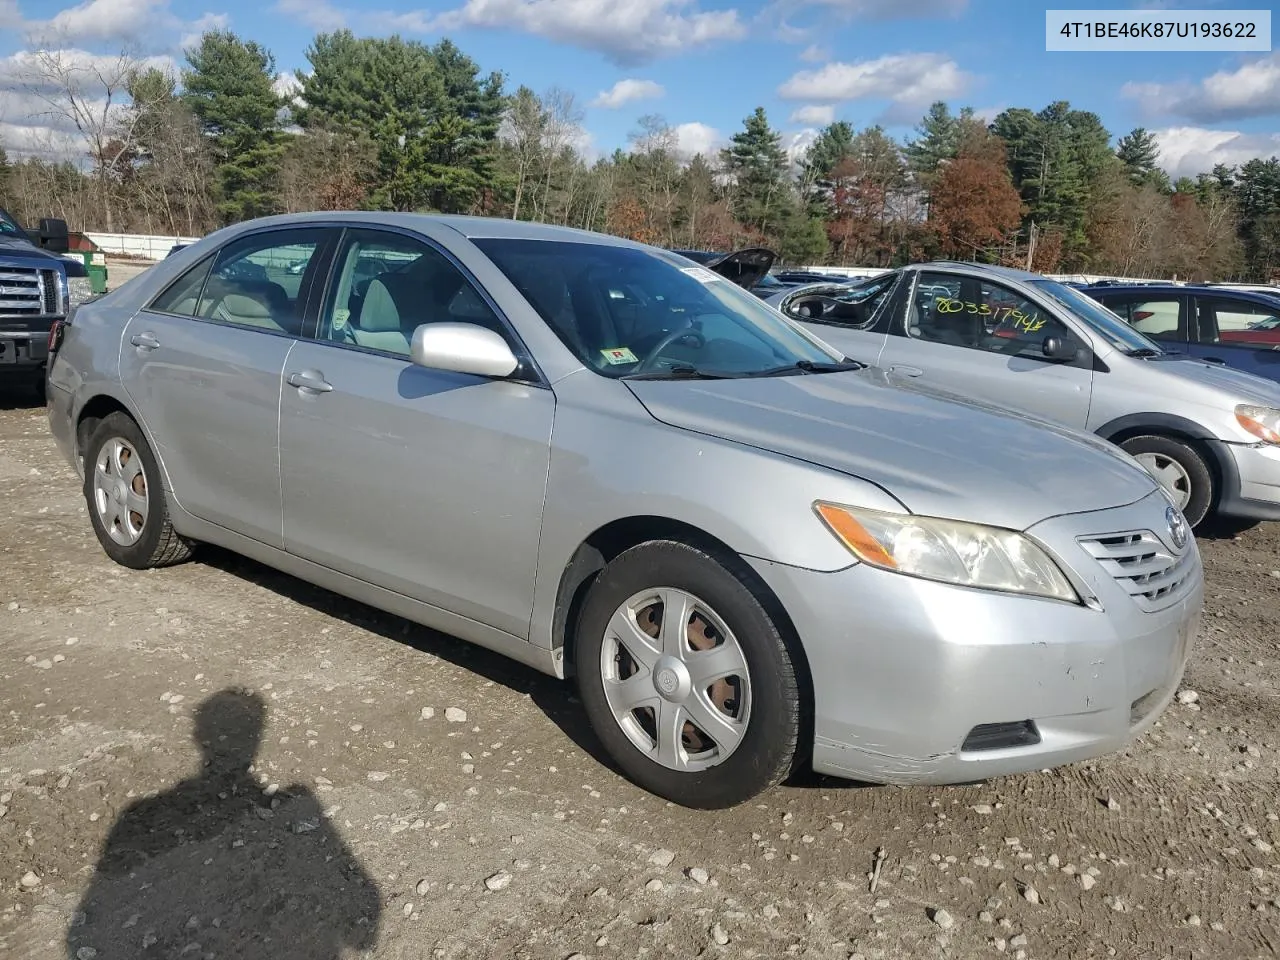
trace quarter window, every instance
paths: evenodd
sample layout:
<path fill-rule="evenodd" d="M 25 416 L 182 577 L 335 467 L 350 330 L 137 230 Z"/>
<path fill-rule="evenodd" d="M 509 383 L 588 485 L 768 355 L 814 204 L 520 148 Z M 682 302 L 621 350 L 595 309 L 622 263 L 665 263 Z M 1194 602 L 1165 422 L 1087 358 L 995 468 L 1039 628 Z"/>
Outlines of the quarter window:
<path fill-rule="evenodd" d="M 909 309 L 907 331 L 910 337 L 930 342 L 1001 354 L 1043 358 L 1043 344 L 1048 337 L 1055 337 L 1079 345 L 1079 341 L 1064 324 L 1042 308 L 1007 288 L 975 277 L 921 273 Z"/>
<path fill-rule="evenodd" d="M 214 262 L 214 256 L 208 256 L 174 281 L 152 302 L 150 309 L 160 312 L 186 316 L 195 316 L 202 289 Z"/>
<path fill-rule="evenodd" d="M 459 322 L 483 325 L 511 340 L 501 320 L 458 267 L 434 247 L 411 237 L 378 230 L 349 230 L 338 254 L 336 278 L 323 310 L 318 339 L 409 358 L 413 333 L 419 325 L 436 322 Z"/>

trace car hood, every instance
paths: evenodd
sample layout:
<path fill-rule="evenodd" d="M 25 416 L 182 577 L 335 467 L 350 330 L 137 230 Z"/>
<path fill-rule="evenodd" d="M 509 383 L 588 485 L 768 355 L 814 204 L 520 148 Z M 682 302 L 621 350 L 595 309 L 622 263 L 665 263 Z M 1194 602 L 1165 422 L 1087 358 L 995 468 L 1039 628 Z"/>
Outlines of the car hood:
<path fill-rule="evenodd" d="M 1182 354 L 1165 356 L 1138 361 L 1155 365 L 1173 376 L 1199 384 L 1219 389 L 1231 395 L 1236 402 L 1247 402 L 1274 407 L 1280 407 L 1280 385 L 1275 381 L 1219 364 L 1211 363 Z"/>
<path fill-rule="evenodd" d="M 1048 517 L 1125 505 L 1150 494 L 1156 485 L 1148 474 L 1118 449 L 1077 432 L 995 408 L 952 400 L 925 388 L 904 384 L 875 367 L 852 372 L 767 378 L 702 381 L 624 381 L 652 416 L 660 422 L 810 462 L 879 485 L 913 512 L 1022 530 Z"/>

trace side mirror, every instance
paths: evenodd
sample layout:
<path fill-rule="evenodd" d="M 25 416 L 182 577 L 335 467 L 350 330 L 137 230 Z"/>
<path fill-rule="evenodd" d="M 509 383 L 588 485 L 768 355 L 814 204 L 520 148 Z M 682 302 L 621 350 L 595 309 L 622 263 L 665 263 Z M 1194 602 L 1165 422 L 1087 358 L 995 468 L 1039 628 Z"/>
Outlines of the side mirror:
<path fill-rule="evenodd" d="M 1078 351 L 1077 346 L 1070 341 L 1056 336 L 1050 336 L 1045 338 L 1042 345 L 1042 352 L 1046 358 L 1054 360 L 1074 360 Z"/>
<path fill-rule="evenodd" d="M 69 234 L 67 225 L 64 220 L 52 218 L 44 218 L 39 221 L 38 231 L 39 247 L 55 253 L 69 253 Z"/>
<path fill-rule="evenodd" d="M 414 330 L 411 346 L 411 359 L 415 364 L 428 368 L 496 378 L 509 376 L 518 368 L 519 362 L 504 339 L 494 331 L 480 325 L 452 322 L 422 324 Z"/>

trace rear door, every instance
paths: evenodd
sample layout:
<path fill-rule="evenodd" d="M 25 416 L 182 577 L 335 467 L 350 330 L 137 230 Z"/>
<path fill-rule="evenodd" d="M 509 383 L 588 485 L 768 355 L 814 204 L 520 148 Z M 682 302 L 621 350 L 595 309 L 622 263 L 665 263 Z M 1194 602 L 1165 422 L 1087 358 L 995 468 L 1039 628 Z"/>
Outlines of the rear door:
<path fill-rule="evenodd" d="M 238 237 L 184 273 L 127 324 L 121 343 L 120 376 L 153 440 L 179 504 L 192 515 L 277 547 L 283 546 L 278 443 L 279 403 L 284 362 L 304 328 L 316 279 L 322 276 L 327 257 L 326 232 L 316 228 L 265 230 Z"/>
<path fill-rule="evenodd" d="M 1197 294 L 1195 298 L 1196 342 L 1191 345 L 1191 352 L 1199 357 L 1274 380 L 1280 380 L 1280 305 L 1232 297 L 1228 294 L 1207 295 Z"/>
<path fill-rule="evenodd" d="M 1094 373 L 1092 350 L 1062 320 L 1012 289 L 986 277 L 947 272 L 919 271 L 902 314 L 896 317 L 881 355 L 880 365 L 905 376 L 918 377 L 921 382 L 1082 429 L 1087 422 Z M 1074 360 L 1047 359 L 1042 344 L 1051 336 L 1076 346 Z"/>

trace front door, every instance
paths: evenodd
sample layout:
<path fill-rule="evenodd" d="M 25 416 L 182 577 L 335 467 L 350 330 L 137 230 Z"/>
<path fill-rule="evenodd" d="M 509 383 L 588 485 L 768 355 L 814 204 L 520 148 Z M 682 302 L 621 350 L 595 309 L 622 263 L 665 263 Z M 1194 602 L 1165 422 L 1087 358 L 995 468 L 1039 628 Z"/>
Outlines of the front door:
<path fill-rule="evenodd" d="M 299 343 L 287 359 L 281 409 L 281 456 L 285 548 L 300 557 L 527 639 L 529 627 L 555 402 L 553 392 L 520 372 L 503 381 L 425 368 L 410 361 L 411 334 L 419 324 L 447 321 L 483 324 L 506 335 L 516 350 L 515 336 L 447 253 L 417 237 L 375 229 L 351 229 L 344 233 L 315 339 Z"/>
<path fill-rule="evenodd" d="M 317 255 L 324 232 L 315 228 L 261 231 L 234 240 L 187 271 L 127 323 L 121 345 L 119 374 L 151 436 L 180 506 L 195 516 L 280 548 L 282 541 L 277 432 L 282 369 L 302 329 L 309 286 L 325 258 Z"/>
<path fill-rule="evenodd" d="M 955 273 L 922 271 L 881 352 L 880 365 L 896 373 L 945 390 L 1081 429 L 1086 425 L 1089 409 L 1093 375 L 1091 350 L 1064 322 L 1009 288 L 985 278 Z M 1052 336 L 1076 347 L 1075 359 L 1056 360 L 1046 357 L 1042 345 Z"/>

